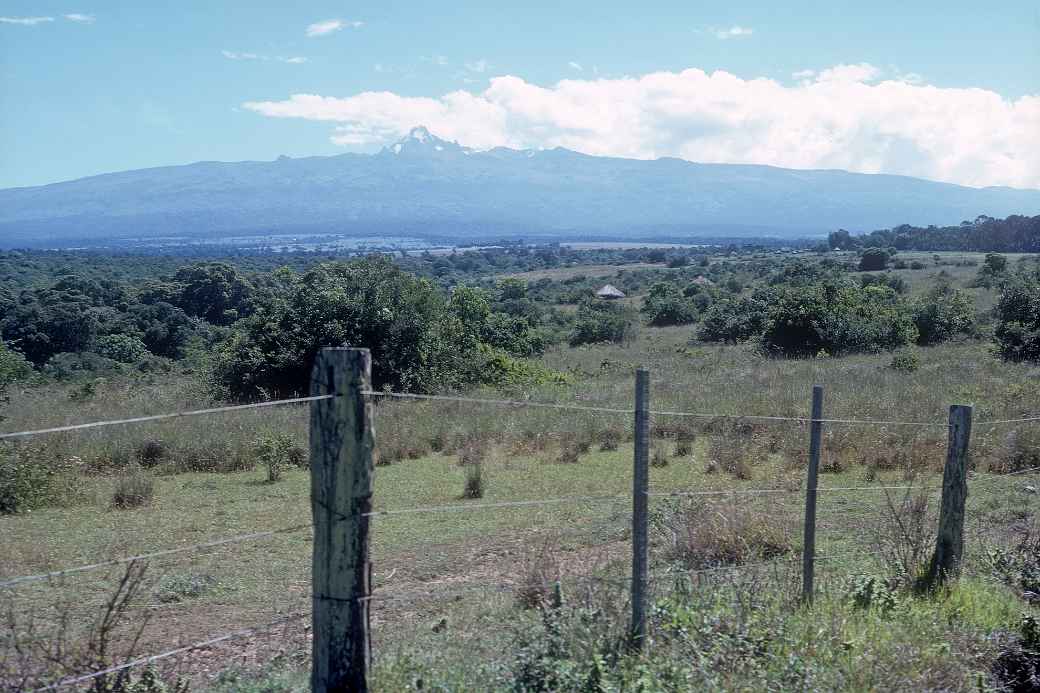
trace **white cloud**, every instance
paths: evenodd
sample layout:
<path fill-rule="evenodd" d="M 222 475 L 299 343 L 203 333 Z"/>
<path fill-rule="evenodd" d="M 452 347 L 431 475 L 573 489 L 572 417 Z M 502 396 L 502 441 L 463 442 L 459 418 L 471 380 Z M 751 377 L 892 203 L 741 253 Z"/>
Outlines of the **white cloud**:
<path fill-rule="evenodd" d="M 486 58 L 471 62 L 466 62 L 464 65 L 467 70 L 478 73 L 484 73 L 491 67 Z"/>
<path fill-rule="evenodd" d="M 97 20 L 93 15 L 76 13 L 63 14 L 64 19 L 79 23 L 93 23 Z"/>
<path fill-rule="evenodd" d="M 565 147 L 590 154 L 648 159 L 667 156 L 705 162 L 765 164 L 793 168 L 836 168 L 862 172 L 902 174 L 977 186 L 994 185 L 1040 188 L 1040 93 L 1009 100 L 994 92 L 977 88 L 944 88 L 891 78 L 879 81 L 881 70 L 863 65 L 836 65 L 792 86 L 768 78 L 744 79 L 723 71 L 708 73 L 696 69 L 599 80 L 567 79 L 545 88 L 515 76 L 495 76 L 483 92 L 455 91 L 436 98 L 404 96 L 388 92 L 366 92 L 343 98 L 297 94 L 283 101 L 249 102 L 243 107 L 271 117 L 298 118 L 336 123 L 331 140 L 342 145 L 372 145 L 400 137 L 416 124 L 424 124 L 441 137 L 483 149 L 500 145 L 518 148 Z"/>
<path fill-rule="evenodd" d="M 28 26 L 32 26 L 43 23 L 53 22 L 55 18 L 48 16 L 38 16 L 36 17 L 0 17 L 0 23 Z"/>
<path fill-rule="evenodd" d="M 449 65 L 449 61 L 446 56 L 440 55 L 435 55 L 431 56 L 420 56 L 420 61 L 434 64 L 438 66 L 445 66 Z"/>
<path fill-rule="evenodd" d="M 711 29 L 711 33 L 719 40 L 727 40 L 733 38 L 747 37 L 752 35 L 754 33 L 753 29 L 736 25 L 728 28 L 715 28 Z"/>
<path fill-rule="evenodd" d="M 360 28 L 365 24 L 360 21 L 346 21 L 339 19 L 331 19 L 310 24 L 306 29 L 306 35 L 309 37 L 314 37 L 326 35 L 346 28 Z"/>
<path fill-rule="evenodd" d="M 583 67 L 580 63 L 573 61 L 568 62 L 568 66 L 572 69 L 580 72 L 583 71 Z"/>
<path fill-rule="evenodd" d="M 270 56 L 246 52 L 238 52 L 223 50 L 221 52 L 224 57 L 231 60 L 247 60 L 272 61 L 293 64 L 302 64 L 308 62 L 307 58 L 299 56 L 288 57 L 280 56 Z"/>

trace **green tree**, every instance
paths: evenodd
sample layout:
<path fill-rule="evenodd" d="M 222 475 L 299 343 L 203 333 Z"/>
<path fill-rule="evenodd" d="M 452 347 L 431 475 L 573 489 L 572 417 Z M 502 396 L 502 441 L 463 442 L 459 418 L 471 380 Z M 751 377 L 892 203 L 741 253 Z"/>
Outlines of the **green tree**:
<path fill-rule="evenodd" d="M 618 304 L 590 299 L 586 299 L 579 306 L 569 342 L 571 346 L 604 342 L 623 343 L 631 340 L 635 332 L 635 317 L 631 311 Z"/>
<path fill-rule="evenodd" d="M 914 303 L 912 310 L 914 324 L 918 332 L 917 343 L 921 345 L 930 345 L 948 341 L 961 334 L 966 334 L 971 330 L 974 320 L 974 310 L 971 298 L 963 292 L 954 289 L 944 282 L 935 286 L 923 297 Z"/>
<path fill-rule="evenodd" d="M 467 370 L 472 348 L 460 320 L 450 312 L 445 296 L 428 281 L 402 271 L 386 258 L 376 257 L 345 263 L 324 263 L 307 272 L 282 293 L 259 306 L 255 314 L 239 322 L 227 344 L 220 351 L 214 373 L 216 384 L 230 397 L 245 400 L 307 392 L 311 366 L 320 347 L 345 345 L 370 348 L 373 356 L 373 383 L 378 388 L 423 392 L 455 387 L 475 376 Z"/>
<path fill-rule="evenodd" d="M 238 272 L 232 265 L 218 262 L 207 262 L 180 268 L 173 278 L 180 287 L 177 303 L 187 314 L 200 317 L 215 325 L 228 325 L 248 313 L 248 301 L 252 293 L 252 287 Z"/>
<path fill-rule="evenodd" d="M 765 329 L 768 313 L 768 296 L 763 294 L 750 297 L 742 297 L 734 299 L 724 299 L 712 305 L 704 315 L 698 336 L 702 341 L 733 343 L 742 342 L 762 334 Z"/>
<path fill-rule="evenodd" d="M 884 270 L 887 266 L 889 254 L 884 248 L 866 248 L 863 252 L 860 258 L 858 269 L 861 271 L 877 271 Z"/>
<path fill-rule="evenodd" d="M 1036 361 L 1040 360 L 1040 286 L 1034 277 L 1020 277 L 1004 285 L 995 311 L 998 322 L 994 332 L 994 338 L 998 351 L 1003 358 L 1017 361 L 1021 360 Z"/>
<path fill-rule="evenodd" d="M 891 288 L 878 285 L 859 287 L 846 282 L 825 282 L 805 287 L 790 287 L 780 291 L 776 301 L 770 308 L 768 321 L 762 337 L 764 347 L 770 352 L 785 356 L 805 357 L 824 353 L 832 355 L 860 352 L 873 352 L 897 348 L 916 342 L 917 334 L 910 312 Z"/>
<path fill-rule="evenodd" d="M 676 284 L 669 282 L 658 282 L 653 284 L 644 300 L 641 310 L 647 317 L 649 324 L 656 326 L 680 325 L 695 322 L 697 318 L 697 311 L 692 300 L 686 297 Z"/>

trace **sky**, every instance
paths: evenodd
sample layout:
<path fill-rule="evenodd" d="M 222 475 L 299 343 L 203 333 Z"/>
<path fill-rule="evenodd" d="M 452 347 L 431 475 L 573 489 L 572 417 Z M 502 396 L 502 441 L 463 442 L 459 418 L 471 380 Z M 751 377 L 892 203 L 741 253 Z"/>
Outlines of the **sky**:
<path fill-rule="evenodd" d="M 0 187 L 31 186 L 114 171 L 208 160 L 236 161 L 375 151 L 422 124 L 441 137 L 475 147 L 549 148 L 561 146 L 591 154 L 645 158 L 671 156 L 702 162 L 749 163 L 910 175 L 968 185 L 1040 188 L 1040 4 L 1034 0 L 945 0 L 695 2 L 455 2 L 447 5 L 409 2 L 248 2 L 229 0 L 152 3 L 88 0 L 0 1 Z"/>

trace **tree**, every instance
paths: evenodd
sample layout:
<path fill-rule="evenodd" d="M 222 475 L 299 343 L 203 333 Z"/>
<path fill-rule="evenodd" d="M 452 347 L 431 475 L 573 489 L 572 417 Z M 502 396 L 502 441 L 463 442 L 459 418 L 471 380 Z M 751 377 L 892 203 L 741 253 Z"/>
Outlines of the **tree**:
<path fill-rule="evenodd" d="M 956 336 L 970 331 L 974 321 L 974 310 L 971 298 L 963 292 L 954 289 L 947 284 L 939 283 L 914 305 L 912 310 L 914 324 L 918 331 L 917 344 L 922 345 L 932 345 L 951 340 Z"/>
<path fill-rule="evenodd" d="M 378 388 L 421 392 L 453 388 L 478 376 L 467 370 L 473 347 L 459 319 L 450 312 L 445 296 L 428 281 L 402 271 L 384 257 L 373 257 L 347 263 L 324 263 L 307 272 L 282 293 L 259 305 L 255 314 L 239 322 L 219 354 L 214 372 L 215 383 L 229 396 L 242 400 L 306 393 L 312 363 L 320 347 L 345 345 L 370 348 L 373 356 L 373 385 Z"/>
<path fill-rule="evenodd" d="M 669 282 L 658 282 L 651 286 L 648 294 L 644 300 L 641 310 L 647 317 L 649 324 L 656 326 L 680 325 L 695 322 L 697 318 L 697 311 L 692 301 L 686 297 L 676 284 Z"/>
<path fill-rule="evenodd" d="M 586 298 L 579 306 L 573 329 L 569 341 L 571 346 L 604 342 L 621 343 L 629 341 L 634 335 L 634 316 L 631 311 L 615 303 L 609 303 Z"/>
<path fill-rule="evenodd" d="M 766 351 L 785 356 L 804 357 L 825 353 L 831 355 L 860 352 L 873 352 L 906 346 L 916 341 L 917 333 L 908 310 L 892 288 L 876 285 L 859 287 L 846 282 L 824 282 L 813 286 L 782 289 L 771 307 L 762 339 Z"/>
<path fill-rule="evenodd" d="M 762 334 L 765 328 L 768 315 L 768 298 L 765 294 L 751 297 L 741 297 L 734 299 L 725 299 L 714 304 L 705 313 L 698 336 L 702 341 L 732 343 L 742 342 Z"/>
<path fill-rule="evenodd" d="M 175 303 L 190 315 L 197 316 L 217 325 L 229 325 L 248 312 L 248 301 L 253 289 L 232 265 L 218 262 L 209 262 L 183 267 L 176 272 L 173 280 L 181 286 Z"/>
<path fill-rule="evenodd" d="M 1016 361 L 1024 360 L 1033 361 L 1040 360 L 1040 286 L 1034 277 L 1021 277 L 1004 285 L 995 311 L 998 323 L 994 333 L 994 338 L 998 351 L 1003 358 Z"/>
<path fill-rule="evenodd" d="M 884 270 L 887 266 L 889 254 L 884 248 L 866 248 L 863 252 L 860 258 L 858 271 L 877 271 Z"/>

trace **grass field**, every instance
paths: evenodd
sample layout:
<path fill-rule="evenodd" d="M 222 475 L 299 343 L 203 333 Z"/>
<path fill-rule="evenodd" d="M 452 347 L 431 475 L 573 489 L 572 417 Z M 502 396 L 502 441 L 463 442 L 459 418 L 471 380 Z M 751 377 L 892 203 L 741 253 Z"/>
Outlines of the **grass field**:
<path fill-rule="evenodd" d="M 897 597 L 892 609 L 856 608 L 854 575 L 892 576 L 927 554 L 934 539 L 936 487 L 944 454 L 946 409 L 950 403 L 974 403 L 976 420 L 1015 418 L 1036 411 L 1040 374 L 1030 366 L 1001 363 L 977 342 L 922 349 L 922 367 L 911 374 L 890 369 L 890 354 L 788 362 L 765 359 L 744 347 L 689 346 L 689 328 L 645 329 L 633 344 L 552 350 L 544 363 L 571 375 L 574 384 L 526 391 L 530 399 L 630 408 L 633 368 L 644 363 L 652 372 L 652 408 L 715 415 L 806 416 L 813 383 L 825 385 L 825 417 L 936 422 L 940 427 L 826 426 L 821 486 L 864 490 L 821 493 L 818 547 L 821 594 L 811 612 L 796 606 L 807 428 L 801 423 L 655 417 L 653 491 L 748 491 L 771 488 L 779 493 L 652 499 L 655 657 L 611 659 L 616 676 L 682 677 L 660 689 L 755 687 L 768 681 L 825 688 L 977 690 L 1029 608 L 992 570 L 989 550 L 1016 546 L 1032 526 L 1036 497 L 1027 476 L 1000 473 L 1037 466 L 1037 424 L 975 427 L 968 519 L 967 578 L 944 600 Z M 549 659 L 585 667 L 588 641 L 614 642 L 624 628 L 631 493 L 631 423 L 628 416 L 421 402 L 376 405 L 376 431 L 384 464 L 377 468 L 375 506 L 380 509 L 451 506 L 453 510 L 374 517 L 374 584 L 385 600 L 372 603 L 379 690 L 413 689 L 417 678 L 452 691 L 509 688 L 517 677 L 517 658 L 545 639 L 543 611 L 517 607 L 518 600 L 561 577 L 569 607 L 559 619 L 572 654 Z M 255 438 L 282 431 L 306 447 L 306 410 L 289 407 L 55 436 L 28 448 L 35 455 L 78 459 L 60 506 L 0 518 L 4 551 L 0 579 L 310 522 L 308 474 L 295 468 L 273 484 L 252 455 Z M 138 624 L 149 617 L 136 651 L 147 654 L 309 609 L 310 532 L 303 530 L 151 560 L 144 586 L 114 642 L 125 648 Z M 306 617 L 165 662 L 168 675 L 184 674 L 200 689 L 283 690 L 306 682 Z M 189 373 L 101 384 L 93 398 L 70 400 L 68 389 L 54 386 L 15 393 L 6 430 L 193 408 L 209 404 Z M 24 614 L 36 613 L 36 627 L 75 630 L 95 617 L 122 570 L 111 568 L 28 585 L 4 595 L 16 617 L 9 634 L 28 627 Z M 170 452 L 156 468 L 152 501 L 133 510 L 112 508 L 112 489 L 125 476 L 145 443 L 159 439 Z M 467 472 L 458 457 L 473 441 L 482 441 L 483 498 L 462 498 Z M 473 508 L 488 503 L 591 496 L 610 498 L 521 507 Z M 692 631 L 732 645 L 707 653 Z M 581 608 L 602 615 L 595 627 L 582 624 Z M 745 646 L 769 656 L 737 657 Z M 919 491 L 884 491 L 881 487 L 909 485 Z M 678 435 L 688 442 L 687 454 L 677 455 Z M 733 567 L 741 570 L 699 573 L 705 567 Z"/>

